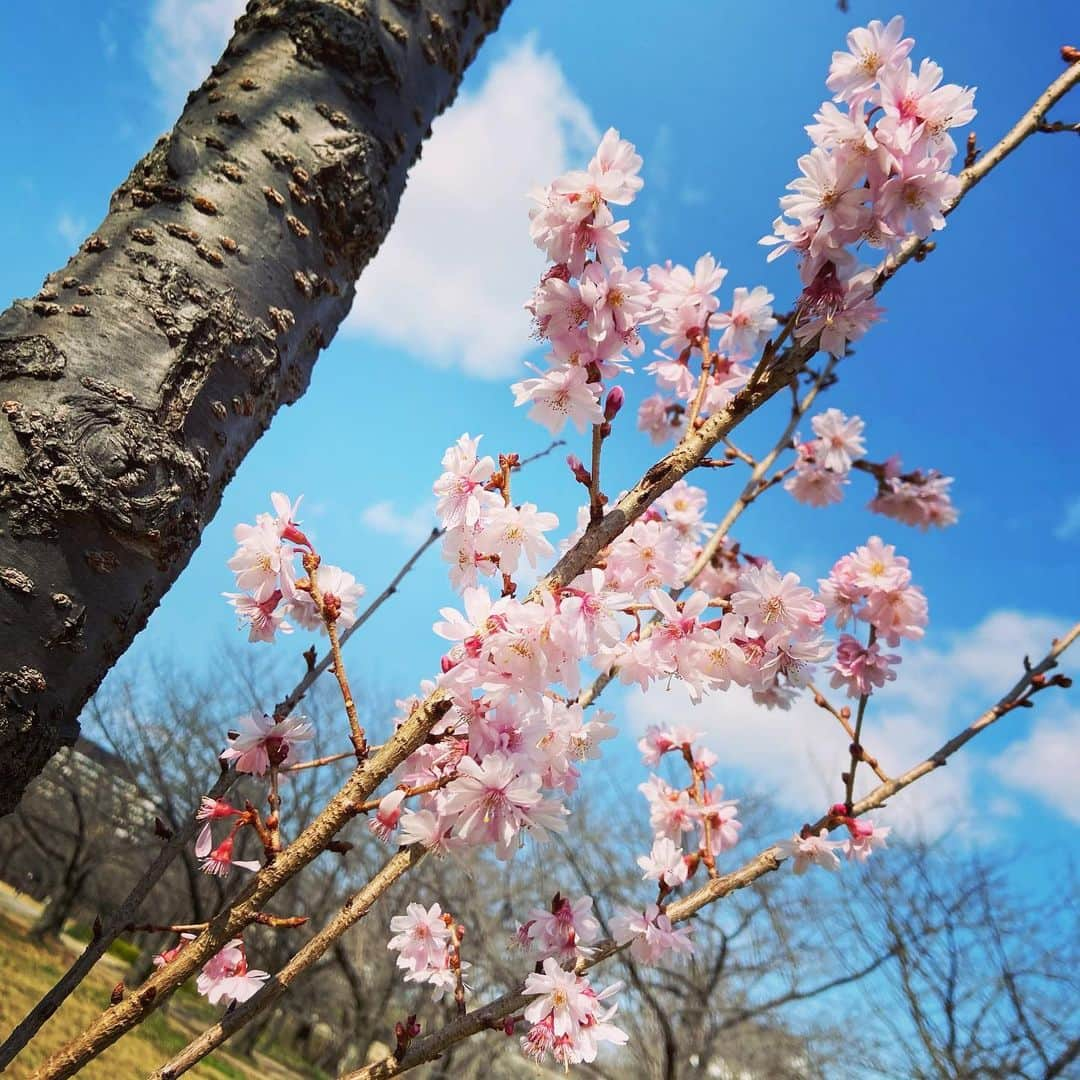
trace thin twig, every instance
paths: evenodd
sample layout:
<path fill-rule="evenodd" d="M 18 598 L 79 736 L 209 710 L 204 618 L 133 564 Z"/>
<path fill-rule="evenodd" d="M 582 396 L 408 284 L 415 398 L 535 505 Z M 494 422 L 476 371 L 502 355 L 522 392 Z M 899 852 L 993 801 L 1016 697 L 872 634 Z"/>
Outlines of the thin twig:
<path fill-rule="evenodd" d="M 807 688 L 813 696 L 814 703 L 819 707 L 830 713 L 841 724 L 851 743 L 855 742 L 855 732 L 850 723 L 850 710 L 846 707 L 838 710 L 813 683 L 808 683 Z M 872 769 L 880 780 L 884 782 L 889 779 L 888 775 L 883 771 L 878 760 L 866 752 L 863 747 L 861 760 L 865 761 Z"/>
<path fill-rule="evenodd" d="M 317 578 L 320 558 L 312 552 L 303 555 L 303 566 L 308 575 L 307 588 L 324 624 L 329 640 L 332 659 L 332 669 L 340 689 L 350 728 L 350 737 L 357 761 L 362 763 L 368 757 L 368 748 L 365 731 L 359 722 L 358 713 L 345 670 L 337 626 L 340 611 L 331 606 L 319 587 Z"/>
<path fill-rule="evenodd" d="M 862 758 L 861 735 L 866 708 L 870 695 L 869 691 L 860 695 L 857 706 L 849 769 L 844 779 L 845 783 L 845 806 L 851 811 L 857 765 Z M 872 624 L 869 629 L 867 648 L 871 649 L 874 645 L 876 640 L 876 629 Z"/>

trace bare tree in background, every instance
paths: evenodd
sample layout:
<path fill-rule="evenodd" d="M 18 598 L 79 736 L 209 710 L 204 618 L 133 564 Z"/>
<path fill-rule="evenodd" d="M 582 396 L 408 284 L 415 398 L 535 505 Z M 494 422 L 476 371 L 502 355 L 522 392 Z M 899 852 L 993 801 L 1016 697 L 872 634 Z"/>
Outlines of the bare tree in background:
<path fill-rule="evenodd" d="M 902 1074 L 917 1080 L 1041 1080 L 1077 1075 L 1080 1052 L 1080 1025 L 1076 1005 L 1080 998 L 1080 922 L 1075 878 L 1063 867 L 1061 881 L 1034 880 L 1022 891 L 1009 884 L 1006 873 L 1010 860 L 1000 861 L 998 853 L 963 858 L 950 848 L 916 847 L 900 851 L 872 875 L 851 908 L 860 936 L 868 949 L 891 951 L 897 958 L 879 992 L 865 998 L 866 1017 L 883 1029 L 882 1048 L 864 1055 L 863 1067 L 885 1076 Z"/>
<path fill-rule="evenodd" d="M 79 711 L 184 567 L 235 469 L 280 407 L 304 393 L 314 362 L 351 307 L 356 279 L 380 245 L 394 218 L 407 175 L 433 120 L 452 101 L 464 70 L 509 0 L 427 0 L 409 4 L 377 0 L 251 0 L 213 74 L 189 96 L 184 113 L 113 194 L 108 215 L 65 267 L 47 276 L 39 292 L 0 314 L 0 381 L 4 384 L 0 450 L 0 813 L 11 812 L 29 781 L 59 747 L 76 740 Z"/>

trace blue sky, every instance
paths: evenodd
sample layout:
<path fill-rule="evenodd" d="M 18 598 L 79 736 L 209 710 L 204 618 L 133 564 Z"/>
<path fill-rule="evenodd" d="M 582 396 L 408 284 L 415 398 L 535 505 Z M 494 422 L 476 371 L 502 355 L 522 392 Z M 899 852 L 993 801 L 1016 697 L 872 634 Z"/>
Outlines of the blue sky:
<path fill-rule="evenodd" d="M 547 434 L 514 409 L 508 387 L 528 353 L 528 321 L 520 306 L 542 261 L 528 243 L 526 190 L 586 161 L 597 132 L 614 125 L 644 154 L 646 188 L 630 211 L 630 261 L 692 260 L 709 250 L 731 270 L 726 286 L 767 284 L 783 306 L 798 287 L 791 262 L 766 263 L 756 240 L 770 229 L 778 199 L 808 144 L 803 128 L 823 98 L 829 57 L 852 25 L 896 12 L 854 0 L 845 16 L 831 3 L 669 4 L 557 5 L 518 0 L 467 76 L 461 100 L 439 123 L 403 201 L 399 224 L 362 283 L 356 312 L 318 363 L 308 395 L 280 415 L 239 471 L 190 565 L 116 672 L 130 675 L 149 655 L 176 655 L 196 668 L 238 635 L 224 600 L 232 525 L 261 511 L 272 488 L 306 496 L 304 520 L 325 554 L 378 592 L 430 523 L 430 490 L 443 448 L 465 430 L 484 434 L 486 449 L 530 453 L 547 445 Z M 1070 230 L 1080 176 L 1080 147 L 1071 135 L 1036 136 L 964 202 L 926 263 L 905 269 L 882 296 L 888 316 L 860 345 L 827 403 L 865 418 L 870 453 L 954 475 L 960 525 L 925 536 L 868 514 L 858 476 L 843 506 L 816 512 L 772 491 L 736 531 L 746 547 L 812 580 L 874 531 L 900 546 L 931 601 L 932 625 L 924 648 L 910 650 L 900 684 L 882 697 L 875 730 L 897 771 L 934 746 L 1010 683 L 1022 655 L 1080 612 L 1080 475 L 1074 410 L 1079 388 L 1074 297 L 1080 284 L 1080 254 Z M 8 104 L 0 295 L 28 296 L 102 217 L 111 192 L 217 56 L 238 3 L 224 0 L 107 0 L 91 5 L 68 1 L 0 15 L 4 54 L 0 91 Z M 1040 809 L 1039 847 L 1074 843 L 1080 803 L 1072 778 L 1080 751 L 1080 712 L 1061 696 L 991 732 L 969 760 L 913 798 L 905 822 L 1021 843 L 1028 814 Z M 1077 29 L 1073 3 L 918 2 L 902 7 L 918 55 L 940 61 L 949 80 L 978 87 L 976 129 L 981 147 L 996 140 L 1061 68 L 1056 50 Z M 796 825 L 820 807 L 834 744 L 790 783 L 802 746 L 834 738 L 810 709 L 760 718 L 732 699 L 698 710 L 691 719 L 714 734 L 734 788 L 779 785 Z M 395 696 L 436 670 L 440 642 L 427 629 L 451 594 L 438 558 L 432 554 L 351 649 L 355 673 Z M 557 454 L 523 474 L 515 491 L 572 523 L 576 494 Z M 612 489 L 632 482 L 653 459 L 649 447 L 629 429 L 616 437 L 604 469 Z M 627 729 L 685 711 L 680 699 L 611 696 Z M 761 450 L 779 421 L 775 411 L 740 430 L 739 443 Z M 733 470 L 704 478 L 717 514 L 740 481 Z M 617 750 L 619 785 L 637 783 L 629 738 Z M 307 641 L 298 636 L 273 648 L 294 668 Z M 1078 119 L 1080 95 L 1057 114 Z"/>

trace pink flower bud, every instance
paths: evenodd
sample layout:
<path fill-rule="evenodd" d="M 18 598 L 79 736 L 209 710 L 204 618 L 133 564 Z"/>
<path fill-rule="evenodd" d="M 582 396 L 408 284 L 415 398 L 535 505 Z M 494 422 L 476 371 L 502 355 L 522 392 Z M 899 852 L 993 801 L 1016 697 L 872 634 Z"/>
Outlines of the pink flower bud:
<path fill-rule="evenodd" d="M 571 454 L 567 456 L 566 461 L 572 473 L 577 481 L 587 487 L 591 485 L 591 476 L 588 470 L 586 470 L 581 461 L 575 455 Z"/>
<path fill-rule="evenodd" d="M 608 393 L 604 408 L 604 418 L 609 422 L 613 421 L 623 406 L 625 397 L 623 389 L 618 386 L 614 386 Z"/>

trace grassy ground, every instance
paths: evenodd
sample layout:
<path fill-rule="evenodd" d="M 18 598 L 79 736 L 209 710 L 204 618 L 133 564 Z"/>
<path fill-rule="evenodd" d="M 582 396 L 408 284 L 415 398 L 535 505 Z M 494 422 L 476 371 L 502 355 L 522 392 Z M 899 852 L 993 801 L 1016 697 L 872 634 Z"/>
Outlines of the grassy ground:
<path fill-rule="evenodd" d="M 67 934 L 62 941 L 42 946 L 28 939 L 25 933 L 34 909 L 21 897 L 16 898 L 5 886 L 0 886 L 0 1001 L 0 1040 L 8 1033 L 66 969 L 79 943 Z M 89 1080 L 125 1080 L 145 1076 L 188 1042 L 190 1037 L 221 1013 L 185 987 L 174 996 L 167 1014 L 160 1011 L 97 1058 L 79 1074 Z M 6 1072 L 15 1080 L 26 1077 L 54 1050 L 80 1031 L 107 1006 L 111 989 L 124 976 L 128 964 L 118 955 L 106 955 Z M 271 1080 L 316 1076 L 315 1071 L 289 1069 L 260 1055 L 256 1064 L 218 1051 L 186 1075 L 203 1080 L 245 1080 L 265 1077 Z"/>

